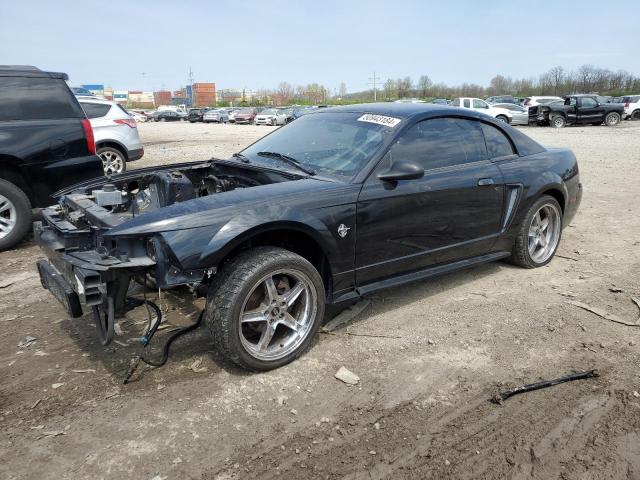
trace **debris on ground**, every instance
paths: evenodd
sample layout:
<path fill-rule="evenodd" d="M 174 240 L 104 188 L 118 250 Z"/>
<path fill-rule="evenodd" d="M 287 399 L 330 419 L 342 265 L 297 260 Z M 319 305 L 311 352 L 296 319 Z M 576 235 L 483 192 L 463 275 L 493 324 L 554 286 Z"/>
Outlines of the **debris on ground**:
<path fill-rule="evenodd" d="M 51 388 L 53 389 L 57 389 L 64 385 L 65 385 L 64 381 L 63 383 L 56 383 L 52 384 Z"/>
<path fill-rule="evenodd" d="M 96 370 L 94 369 L 73 369 L 72 372 L 77 373 L 95 373 Z"/>
<path fill-rule="evenodd" d="M 21 348 L 27 348 L 37 341 L 37 337 L 31 336 L 32 335 L 27 335 L 23 340 L 18 343 L 18 347 Z"/>
<path fill-rule="evenodd" d="M 366 309 L 370 305 L 371 301 L 366 299 L 355 304 L 344 310 L 337 315 L 330 321 L 322 327 L 322 332 L 330 332 L 343 325 L 351 321 Z"/>
<path fill-rule="evenodd" d="M 201 366 L 202 364 L 202 358 L 198 358 L 193 362 L 189 365 L 188 369 L 192 370 L 195 373 L 204 373 L 208 371 L 207 367 L 205 366 Z"/>
<path fill-rule="evenodd" d="M 23 272 L 0 280 L 0 289 L 3 289 L 21 281 L 31 278 L 34 275 L 30 272 Z"/>
<path fill-rule="evenodd" d="M 597 315 L 609 321 L 632 327 L 640 327 L 640 322 L 639 324 L 637 319 L 635 323 L 628 322 L 622 319 L 617 316 L 597 307 L 593 307 L 587 304 L 581 302 L 575 301 L 567 301 L 566 303 L 573 305 L 588 311 Z M 632 297 L 632 301 L 640 308 L 640 301 L 637 299 Z"/>
<path fill-rule="evenodd" d="M 493 397 L 492 401 L 500 405 L 509 398 L 515 395 L 553 386 L 563 383 L 576 380 L 598 377 L 600 373 L 596 370 L 591 370 L 589 371 L 579 372 L 555 379 L 542 381 L 517 387 L 513 389 L 498 393 Z"/>
<path fill-rule="evenodd" d="M 354 373 L 342 366 L 335 374 L 335 378 L 345 383 L 351 385 L 355 385 L 359 383 L 360 378 Z"/>

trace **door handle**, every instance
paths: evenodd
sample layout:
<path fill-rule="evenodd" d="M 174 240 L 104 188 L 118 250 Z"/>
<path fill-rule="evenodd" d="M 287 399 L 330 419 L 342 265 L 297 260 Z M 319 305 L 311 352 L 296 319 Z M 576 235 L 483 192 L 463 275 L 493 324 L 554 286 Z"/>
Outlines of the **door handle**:
<path fill-rule="evenodd" d="M 485 186 L 494 185 L 494 179 L 490 178 L 481 178 L 483 179 L 479 179 L 477 183 L 478 186 Z"/>

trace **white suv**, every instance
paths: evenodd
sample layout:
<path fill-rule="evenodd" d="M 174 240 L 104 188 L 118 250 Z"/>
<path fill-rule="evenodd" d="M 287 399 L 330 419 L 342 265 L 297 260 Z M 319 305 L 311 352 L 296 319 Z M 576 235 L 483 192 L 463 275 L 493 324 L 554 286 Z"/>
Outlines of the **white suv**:
<path fill-rule="evenodd" d="M 138 133 L 136 122 L 122 106 L 112 101 L 82 97 L 78 99 L 92 126 L 96 147 L 96 153 L 102 158 L 104 170 L 106 175 L 125 172 L 126 168 L 126 162 L 140 159 L 144 154 L 144 149 Z"/>
<path fill-rule="evenodd" d="M 510 111 L 503 108 L 496 107 L 488 103 L 484 100 L 478 98 L 464 97 L 456 98 L 452 101 L 451 106 L 456 107 L 460 107 L 470 109 L 490 116 L 496 118 L 496 119 L 505 123 L 511 123 L 511 118 Z"/>
<path fill-rule="evenodd" d="M 624 96 L 622 102 L 624 105 L 624 110 L 623 117 L 626 119 L 640 120 L 640 95 Z"/>

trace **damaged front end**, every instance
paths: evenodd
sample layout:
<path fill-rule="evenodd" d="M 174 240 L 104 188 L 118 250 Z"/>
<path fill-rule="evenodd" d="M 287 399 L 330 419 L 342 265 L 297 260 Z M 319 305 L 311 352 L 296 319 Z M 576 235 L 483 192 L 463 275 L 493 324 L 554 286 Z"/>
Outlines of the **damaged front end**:
<path fill-rule="evenodd" d="M 170 217 L 181 219 L 199 214 L 195 227 L 204 225 L 202 210 L 206 210 L 206 206 L 185 202 L 236 189 L 252 187 L 285 180 L 283 176 L 268 172 L 248 169 L 236 162 L 211 161 L 203 163 L 178 165 L 124 174 L 79 185 L 62 192 L 57 205 L 42 210 L 42 220 L 34 223 L 34 238 L 48 258 L 37 261 L 41 282 L 64 306 L 71 317 L 79 317 L 91 310 L 96 318 L 100 339 L 104 345 L 112 340 L 114 319 L 122 315 L 129 309 L 140 304 L 127 297 L 131 280 L 137 279 L 144 284 L 151 284 L 160 289 L 181 285 L 189 285 L 194 289 L 208 282 L 208 278 L 217 271 L 215 266 L 195 268 L 177 257 L 166 239 L 175 237 L 175 230 L 184 231 L 184 221 L 171 223 Z M 168 212 L 166 208 L 176 204 L 187 205 L 181 210 Z"/>

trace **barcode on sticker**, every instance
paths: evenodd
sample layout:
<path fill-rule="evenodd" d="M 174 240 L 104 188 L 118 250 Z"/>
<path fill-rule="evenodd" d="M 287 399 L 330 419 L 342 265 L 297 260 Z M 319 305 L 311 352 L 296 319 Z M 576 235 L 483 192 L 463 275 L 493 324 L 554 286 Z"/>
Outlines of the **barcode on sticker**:
<path fill-rule="evenodd" d="M 387 126 L 392 128 L 396 126 L 397 124 L 401 122 L 401 119 L 389 116 L 373 114 L 364 114 L 356 120 L 360 121 L 372 123 Z"/>

